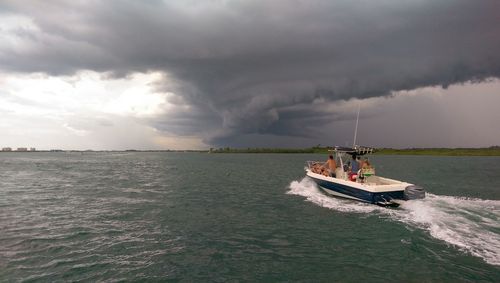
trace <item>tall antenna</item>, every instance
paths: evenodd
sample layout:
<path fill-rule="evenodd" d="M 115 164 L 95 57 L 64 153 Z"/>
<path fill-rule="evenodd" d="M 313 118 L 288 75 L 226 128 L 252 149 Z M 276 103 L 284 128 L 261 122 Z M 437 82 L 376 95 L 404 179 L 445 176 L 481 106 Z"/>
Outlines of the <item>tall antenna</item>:
<path fill-rule="evenodd" d="M 353 143 L 353 149 L 356 145 L 357 132 L 359 119 L 360 109 L 360 104 L 358 104 L 358 107 L 357 116 L 355 129 Z"/>

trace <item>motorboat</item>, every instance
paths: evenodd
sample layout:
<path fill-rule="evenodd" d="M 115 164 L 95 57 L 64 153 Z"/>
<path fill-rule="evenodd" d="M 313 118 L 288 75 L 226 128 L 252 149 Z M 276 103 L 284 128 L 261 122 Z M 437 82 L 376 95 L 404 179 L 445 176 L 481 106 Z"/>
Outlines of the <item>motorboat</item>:
<path fill-rule="evenodd" d="M 374 148 L 359 146 L 353 146 L 352 148 L 340 147 L 336 147 L 330 151 L 337 165 L 334 175 L 325 168 L 325 162 L 313 161 L 307 161 L 306 171 L 306 175 L 310 178 L 325 192 L 330 195 L 385 206 L 396 207 L 406 201 L 425 198 L 425 191 L 422 187 L 406 182 L 387 178 L 376 175 L 375 168 L 368 166 L 360 166 L 358 171 L 355 165 L 357 158 L 374 152 Z M 355 168 L 354 173 L 352 168 Z"/>

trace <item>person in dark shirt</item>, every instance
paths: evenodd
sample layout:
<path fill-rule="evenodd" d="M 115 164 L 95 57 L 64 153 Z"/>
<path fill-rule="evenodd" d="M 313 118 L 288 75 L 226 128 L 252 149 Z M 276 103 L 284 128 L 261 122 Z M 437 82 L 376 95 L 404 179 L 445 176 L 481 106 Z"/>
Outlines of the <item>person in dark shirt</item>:
<path fill-rule="evenodd" d="M 358 158 L 356 154 L 353 154 L 352 157 L 351 165 L 351 169 L 349 175 L 349 177 L 351 181 L 355 181 L 357 178 L 358 172 L 360 168 L 359 167 L 359 163 Z"/>

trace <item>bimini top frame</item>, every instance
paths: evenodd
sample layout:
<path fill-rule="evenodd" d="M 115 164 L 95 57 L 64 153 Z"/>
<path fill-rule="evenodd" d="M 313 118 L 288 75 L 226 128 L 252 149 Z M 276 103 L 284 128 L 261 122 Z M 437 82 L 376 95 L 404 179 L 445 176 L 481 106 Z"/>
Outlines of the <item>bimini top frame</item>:
<path fill-rule="evenodd" d="M 345 154 L 360 156 L 368 154 L 372 154 L 375 150 L 374 148 L 362 146 L 354 146 L 353 148 L 347 147 L 341 147 L 337 146 L 333 149 L 328 151 L 332 152 L 341 153 L 347 153 Z"/>
<path fill-rule="evenodd" d="M 331 152 L 335 153 L 336 160 L 340 163 L 340 167 L 343 168 L 345 163 L 343 159 L 343 157 L 347 154 L 353 156 L 362 156 L 368 154 L 372 154 L 375 150 L 374 148 L 362 146 L 355 146 L 351 148 L 349 147 L 341 147 L 337 146 L 333 149 L 329 150 L 329 152 Z"/>

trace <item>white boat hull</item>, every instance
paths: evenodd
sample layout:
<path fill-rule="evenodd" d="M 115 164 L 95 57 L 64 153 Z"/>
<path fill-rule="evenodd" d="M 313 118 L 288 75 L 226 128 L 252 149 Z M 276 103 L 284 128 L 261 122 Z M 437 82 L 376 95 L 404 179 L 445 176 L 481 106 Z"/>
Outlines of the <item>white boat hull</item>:
<path fill-rule="evenodd" d="M 326 176 L 312 172 L 310 169 L 306 169 L 307 176 L 314 180 L 323 191 L 330 195 L 370 203 L 381 205 L 395 205 L 400 201 L 404 201 L 410 199 L 408 192 L 408 188 L 419 188 L 412 184 L 408 183 L 381 177 L 367 178 L 365 183 L 354 182 L 349 180 Z M 420 193 L 418 198 L 423 198 Z M 378 183 L 371 182 L 373 179 Z"/>

